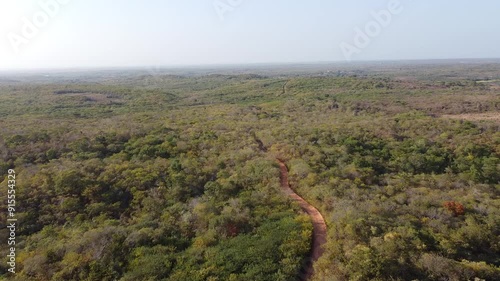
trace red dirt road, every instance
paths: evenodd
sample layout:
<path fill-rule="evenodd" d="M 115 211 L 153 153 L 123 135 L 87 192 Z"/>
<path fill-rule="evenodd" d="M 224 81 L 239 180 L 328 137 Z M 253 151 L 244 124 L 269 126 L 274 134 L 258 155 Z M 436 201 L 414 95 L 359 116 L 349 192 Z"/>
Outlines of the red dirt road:
<path fill-rule="evenodd" d="M 313 263 L 317 261 L 324 251 L 323 246 L 326 242 L 326 224 L 323 217 L 320 212 L 292 190 L 289 184 L 288 179 L 288 170 L 284 162 L 278 159 L 280 167 L 280 172 L 281 186 L 285 193 L 298 203 L 299 205 L 311 218 L 313 226 L 313 237 L 311 253 L 308 262 L 307 262 L 304 274 L 301 277 L 302 280 L 310 280 L 310 279 L 314 272 L 313 267 Z"/>

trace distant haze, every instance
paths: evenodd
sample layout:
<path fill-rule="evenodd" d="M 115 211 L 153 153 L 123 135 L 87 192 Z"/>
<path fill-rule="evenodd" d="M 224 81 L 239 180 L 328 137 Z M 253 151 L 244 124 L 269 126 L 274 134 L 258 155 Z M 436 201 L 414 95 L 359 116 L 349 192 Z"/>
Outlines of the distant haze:
<path fill-rule="evenodd" d="M 474 58 L 500 58 L 500 0 L 470 0 L 366 0 L 362 1 L 326 0 L 119 0 L 0 0 L 0 69 L 29 69 L 52 68 L 162 66 L 274 63 L 376 60 Z"/>

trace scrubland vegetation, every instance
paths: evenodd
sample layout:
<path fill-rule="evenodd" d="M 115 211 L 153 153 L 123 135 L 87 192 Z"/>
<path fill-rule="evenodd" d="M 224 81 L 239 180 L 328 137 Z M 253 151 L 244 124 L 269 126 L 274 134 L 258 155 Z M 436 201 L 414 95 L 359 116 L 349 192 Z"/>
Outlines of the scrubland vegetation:
<path fill-rule="evenodd" d="M 310 252 L 312 228 L 310 220 L 280 189 L 278 157 L 287 163 L 292 187 L 322 212 L 329 228 L 325 254 L 315 265 L 314 280 L 476 280 L 500 280 L 500 119 L 480 116 L 498 116 L 500 110 L 499 65 L 487 65 L 489 83 L 478 83 L 486 77 L 469 71 L 458 72 L 456 76 L 430 80 L 426 71 L 413 73 L 414 79 L 400 77 L 384 68 L 375 75 L 330 73 L 319 75 L 238 74 L 162 75 L 121 75 L 85 81 L 74 79 L 42 79 L 31 82 L 15 78 L 3 79 L 0 86 L 0 174 L 6 175 L 8 169 L 15 169 L 18 175 L 18 275 L 2 275 L 8 280 L 297 280 Z M 5 199 L 7 183 L 3 181 L 0 196 Z M 7 237 L 7 230 L 2 225 L 0 237 Z M 7 220 L 2 211 L 0 225 Z M 1 255 L 6 256 L 6 247 L 1 247 Z M 444 69 L 455 74 L 456 68 Z"/>

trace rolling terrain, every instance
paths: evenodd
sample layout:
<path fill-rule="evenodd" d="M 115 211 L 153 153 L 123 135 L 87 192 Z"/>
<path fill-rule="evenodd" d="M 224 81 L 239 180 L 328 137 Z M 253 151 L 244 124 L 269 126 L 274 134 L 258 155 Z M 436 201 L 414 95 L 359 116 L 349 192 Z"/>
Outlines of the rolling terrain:
<path fill-rule="evenodd" d="M 0 264 L 0 279 L 7 280 L 249 280 L 475 280 L 500 280 L 500 121 L 499 61 L 449 62 L 434 61 L 378 64 L 266 66 L 178 70 L 164 69 L 153 72 L 142 69 L 35 73 L 0 73 L 0 197 L 6 198 L 8 169 L 16 170 L 19 227 L 16 277 L 6 274 L 7 264 Z M 7 241 L 6 213 L 0 212 L 0 240 Z M 0 255 L 7 256 L 6 247 L 0 247 Z M 6 209 L 6 201 L 1 199 L 0 209 Z"/>

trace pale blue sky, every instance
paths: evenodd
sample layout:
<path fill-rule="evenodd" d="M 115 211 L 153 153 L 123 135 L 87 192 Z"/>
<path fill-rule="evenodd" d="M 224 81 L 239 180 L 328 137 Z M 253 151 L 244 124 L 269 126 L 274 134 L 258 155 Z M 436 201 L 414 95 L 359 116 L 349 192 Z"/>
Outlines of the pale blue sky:
<path fill-rule="evenodd" d="M 386 10 L 390 0 L 242 0 L 230 11 L 226 11 L 221 18 L 214 7 L 214 3 L 235 3 L 239 0 L 71 0 L 66 4 L 58 4 L 59 10 L 48 16 L 47 24 L 43 25 L 43 13 L 47 14 L 39 4 L 58 0 L 0 0 L 0 69 L 151 66 L 260 63 L 345 61 L 346 57 L 340 47 L 343 42 L 355 47 L 356 26 L 362 29 L 373 19 L 372 11 Z M 404 11 L 393 16 L 390 23 L 371 38 L 369 43 L 351 56 L 351 60 L 443 59 L 448 58 L 500 58 L 500 0 L 399 0 Z M 27 34 L 32 38 L 25 37 L 22 32 L 26 27 L 23 17 L 33 24 L 35 15 L 39 15 L 38 31 Z"/>

